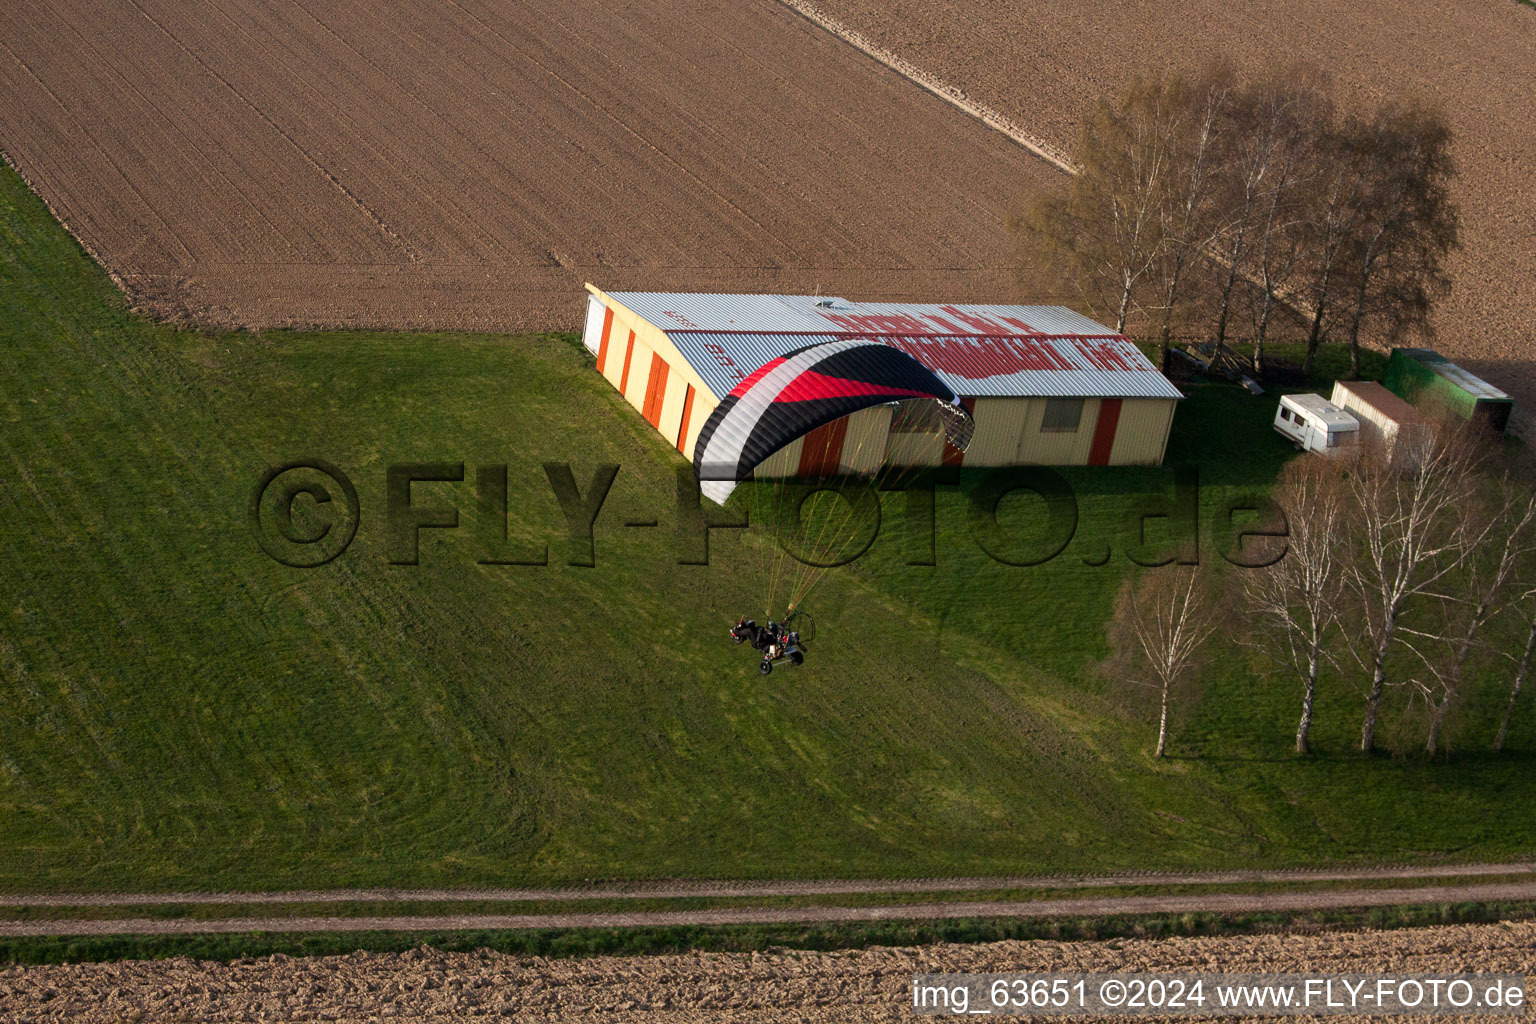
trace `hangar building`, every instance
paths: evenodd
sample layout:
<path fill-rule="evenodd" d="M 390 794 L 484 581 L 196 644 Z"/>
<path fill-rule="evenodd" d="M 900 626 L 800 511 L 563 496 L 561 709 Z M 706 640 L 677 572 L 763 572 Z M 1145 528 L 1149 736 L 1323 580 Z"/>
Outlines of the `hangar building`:
<path fill-rule="evenodd" d="M 698 432 L 720 400 L 762 364 L 799 347 L 844 338 L 874 338 L 907 352 L 938 375 L 972 410 L 976 431 L 967 452 L 957 451 L 912 405 L 871 407 L 819 428 L 786 446 L 759 467 L 758 475 L 780 476 L 870 473 L 889 465 L 1154 465 L 1162 462 L 1179 392 L 1127 338 L 1064 307 L 851 302 L 837 297 L 682 293 L 604 292 L 590 284 L 584 341 L 605 378 L 682 454 L 691 459 Z"/>

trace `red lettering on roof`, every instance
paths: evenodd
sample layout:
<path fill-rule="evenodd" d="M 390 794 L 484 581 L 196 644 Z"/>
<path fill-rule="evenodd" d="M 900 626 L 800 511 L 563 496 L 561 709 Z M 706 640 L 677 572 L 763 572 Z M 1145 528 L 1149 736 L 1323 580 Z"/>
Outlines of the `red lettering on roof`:
<path fill-rule="evenodd" d="M 878 334 L 920 334 L 929 333 L 930 328 L 916 317 L 904 314 L 839 315 L 817 310 L 823 317 L 849 331 L 868 332 Z"/>
<path fill-rule="evenodd" d="M 855 322 L 853 318 L 831 313 L 823 312 L 818 310 L 823 317 L 837 325 L 851 331 L 857 331 L 862 328 Z"/>
<path fill-rule="evenodd" d="M 707 343 L 703 346 L 714 357 L 717 364 L 728 371 L 730 375 L 740 380 L 745 378 L 734 360 L 727 356 L 723 347 L 713 343 Z"/>
<path fill-rule="evenodd" d="M 1125 350 L 1130 343 L 1116 339 L 1088 341 L 1080 338 L 1073 343 L 1078 351 L 1092 368 L 1108 371 L 1135 371 L 1151 368 L 1133 357 Z"/>
<path fill-rule="evenodd" d="M 905 352 L 933 370 L 973 380 L 997 376 L 1005 376 L 1025 371 L 1070 371 L 1079 369 L 1049 341 L 1012 337 L 963 338 L 919 338 L 905 337 L 882 339 Z"/>
<path fill-rule="evenodd" d="M 971 328 L 974 333 L 981 334 L 1006 334 L 1000 324 L 982 315 L 964 312 L 954 305 L 940 307 L 942 311 Z"/>

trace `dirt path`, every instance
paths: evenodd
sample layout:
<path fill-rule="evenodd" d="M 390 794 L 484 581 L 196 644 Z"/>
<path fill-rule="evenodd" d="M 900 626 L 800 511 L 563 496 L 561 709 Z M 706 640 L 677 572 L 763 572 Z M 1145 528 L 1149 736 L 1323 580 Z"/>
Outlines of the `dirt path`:
<path fill-rule="evenodd" d="M 396 916 L 186 919 L 39 920 L 0 922 L 0 937 L 71 935 L 293 932 L 499 930 L 610 927 L 659 927 L 697 925 L 895 920 L 979 917 L 1029 918 L 1157 913 L 1282 911 L 1440 903 L 1536 900 L 1536 880 L 1516 882 L 1343 890 L 1147 895 L 1034 900 L 1025 902 L 963 901 L 876 906 L 742 907 L 709 909 L 516 914 L 400 915 Z"/>
<path fill-rule="evenodd" d="M 681 1024 L 709 1021 L 767 1022 L 910 1021 L 911 978 L 927 972 L 1057 971 L 1450 972 L 1536 972 L 1536 923 L 1519 923 L 1367 932 L 1088 942 L 1033 941 L 831 952 L 695 953 L 656 956 L 555 959 L 509 956 L 486 951 L 454 955 L 424 948 L 400 954 L 367 954 L 299 959 L 277 956 L 215 964 L 186 958 L 0 969 L 0 1020 L 111 1022 L 127 1020 L 458 1020 L 483 1014 L 517 1021 L 647 1022 Z"/>
<path fill-rule="evenodd" d="M 879 879 L 747 880 L 662 880 L 653 882 L 603 883 L 574 887 L 446 889 L 335 889 L 262 892 L 208 892 L 79 894 L 69 893 L 0 894 L 0 907 L 59 907 L 165 905 L 250 905 L 295 903 L 505 901 L 763 897 L 903 893 L 973 892 L 1036 889 L 1070 890 L 1161 885 L 1208 885 L 1312 883 L 1404 879 L 1449 879 L 1536 874 L 1536 861 L 1486 864 L 1197 872 L 1148 872 L 1082 876 L 1013 876 L 883 880 Z"/>

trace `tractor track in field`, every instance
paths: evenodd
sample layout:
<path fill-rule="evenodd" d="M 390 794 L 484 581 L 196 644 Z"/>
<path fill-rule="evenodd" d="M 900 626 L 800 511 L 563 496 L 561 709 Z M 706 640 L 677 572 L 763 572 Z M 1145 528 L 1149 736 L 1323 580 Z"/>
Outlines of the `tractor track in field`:
<path fill-rule="evenodd" d="M 422 947 L 401 952 L 314 956 L 248 956 L 224 963 L 189 958 L 0 967 L 0 1018 L 115 1024 L 125 1021 L 379 1021 L 452 1021 L 489 1016 L 518 1021 L 636 1024 L 702 1024 L 723 1021 L 823 1024 L 847 1021 L 912 1021 L 912 977 L 933 972 L 1177 972 L 1403 973 L 1536 973 L 1536 923 L 1517 922 L 1388 930 L 1093 941 L 1028 940 L 808 952 L 783 948 L 749 952 L 692 952 L 552 958 L 491 951 L 450 952 Z M 1147 1016 L 1105 1016 L 1097 1021 L 1147 1021 Z M 1489 1019 L 1485 1016 L 1449 1016 L 1440 1019 Z"/>
<path fill-rule="evenodd" d="M 1058 187 L 1060 175 L 930 86 L 919 91 L 891 60 L 874 60 L 776 0 L 676 0 L 637 6 L 605 0 L 542 0 L 509 6 L 474 0 L 381 12 L 355 0 L 266 5 L 247 0 L 142 0 L 85 17 L 79 0 L 58 7 L 25 0 L 0 10 L 0 112 L 0 141 L 10 161 L 145 312 L 170 319 L 225 326 L 508 330 L 576 328 L 586 279 L 617 287 L 734 291 L 782 290 L 1003 301 L 1015 286 L 1018 260 L 1004 226 L 1021 193 Z"/>
<path fill-rule="evenodd" d="M 116 1024 L 125 1020 L 346 1020 L 458 1021 L 486 1016 L 518 1021 L 635 1024 L 702 1024 L 710 1022 L 825 1024 L 850 1021 L 912 1021 L 913 976 L 933 972 L 1168 972 L 1173 971 L 1462 973 L 1475 971 L 1530 975 L 1535 970 L 1536 923 L 1514 922 L 1395 930 L 1090 941 L 1032 940 L 830 951 L 772 950 L 747 953 L 696 952 L 562 958 L 532 957 L 487 950 L 459 953 L 420 948 L 394 953 L 361 953 L 318 957 L 262 956 L 222 962 L 181 958 L 0 967 L 0 1018 Z M 1098 1016 L 1101 1022 L 1157 1018 Z"/>
<path fill-rule="evenodd" d="M 1439 0 L 1413 0 L 1391 5 L 1300 0 L 1282 6 L 1258 0 L 1155 0 L 1129 8 L 1112 0 L 1087 0 L 1066 6 L 1037 0 L 781 0 L 840 38 L 1025 145 L 1048 161 L 1070 147 L 1097 98 L 1118 96 L 1134 77 L 1169 70 L 1193 72 L 1212 59 L 1228 60 L 1242 75 L 1303 64 L 1326 71 L 1342 108 L 1358 111 L 1388 100 L 1423 99 L 1442 110 L 1454 134 L 1459 174 L 1451 190 L 1462 211 L 1462 245 L 1446 264 L 1455 288 L 1435 307 L 1433 345 L 1516 397 L 1515 432 L 1536 431 L 1536 417 L 1526 411 L 1536 399 L 1536 373 L 1528 343 L 1536 322 L 1536 254 L 1525 213 L 1536 199 L 1536 134 L 1529 129 L 1536 82 L 1528 73 L 1536 42 L 1536 10 L 1511 2 L 1454 4 Z"/>
<path fill-rule="evenodd" d="M 899 920 L 978 917 L 1083 917 L 1153 913 L 1285 911 L 1439 903 L 1536 900 L 1536 863 L 1422 867 L 1402 866 L 1360 869 L 1131 874 L 1061 878 L 961 878 L 904 880 L 821 880 L 800 882 L 688 881 L 596 885 L 578 888 L 441 890 L 340 889 L 275 892 L 3 895 L 0 907 L 66 908 L 185 905 L 248 905 L 310 903 L 414 903 L 693 898 L 725 898 L 1000 891 L 1039 888 L 1069 892 L 1100 888 L 1163 885 L 1211 885 L 1433 880 L 1441 884 L 1381 888 L 1079 896 L 1012 901 L 915 902 L 872 906 L 738 907 L 495 914 L 486 913 L 353 916 L 241 917 L 214 919 L 32 919 L 0 922 L 0 936 L 147 934 L 274 931 L 289 932 L 497 930 Z M 1492 876 L 1500 881 L 1474 882 Z"/>

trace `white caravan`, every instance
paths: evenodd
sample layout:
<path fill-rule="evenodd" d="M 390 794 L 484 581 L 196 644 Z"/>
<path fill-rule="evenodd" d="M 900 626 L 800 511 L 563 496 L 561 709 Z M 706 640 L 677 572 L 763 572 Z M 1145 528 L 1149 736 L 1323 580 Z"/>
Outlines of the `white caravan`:
<path fill-rule="evenodd" d="M 1359 439 L 1360 423 L 1354 416 L 1317 394 L 1294 394 L 1282 396 L 1273 424 L 1275 430 L 1294 443 L 1298 449 L 1333 454 L 1354 445 Z"/>

